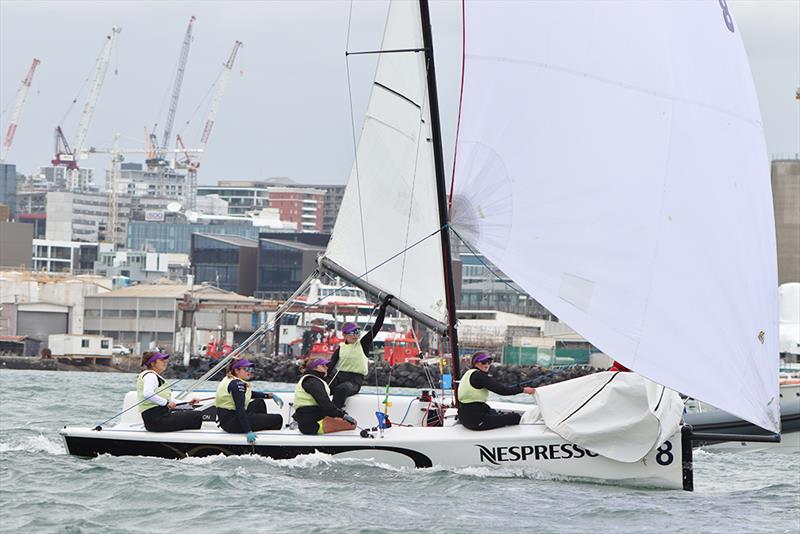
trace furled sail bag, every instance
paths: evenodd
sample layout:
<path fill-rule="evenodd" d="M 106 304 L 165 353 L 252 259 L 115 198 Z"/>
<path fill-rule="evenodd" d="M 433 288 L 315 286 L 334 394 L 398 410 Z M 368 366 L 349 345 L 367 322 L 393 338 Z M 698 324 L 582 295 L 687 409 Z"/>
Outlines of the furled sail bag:
<path fill-rule="evenodd" d="M 623 462 L 635 462 L 640 460 L 678 431 L 683 411 L 683 401 L 677 393 L 634 373 L 602 372 L 547 386 L 537 388 L 536 397 L 545 425 L 564 439 L 611 459 Z"/>

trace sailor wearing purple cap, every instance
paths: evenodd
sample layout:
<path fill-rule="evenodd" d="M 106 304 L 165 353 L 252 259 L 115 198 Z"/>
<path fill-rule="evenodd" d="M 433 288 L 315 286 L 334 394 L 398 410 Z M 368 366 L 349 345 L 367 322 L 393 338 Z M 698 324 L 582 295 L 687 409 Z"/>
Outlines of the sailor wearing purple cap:
<path fill-rule="evenodd" d="M 308 361 L 304 367 L 304 374 L 298 382 L 295 389 L 294 402 L 295 411 L 292 417 L 297 421 L 299 430 L 304 434 L 312 435 L 317 434 L 324 434 L 355 429 L 356 421 L 331 402 L 330 395 L 330 389 L 324 379 L 328 371 L 330 360 L 323 358 L 315 358 Z"/>
<path fill-rule="evenodd" d="M 384 299 L 371 329 L 362 338 L 357 324 L 349 322 L 342 327 L 343 341 L 332 355 L 329 370 L 332 378 L 331 385 L 334 405 L 340 408 L 344 407 L 347 398 L 358 393 L 368 372 L 368 360 L 367 355 L 371 352 L 373 341 L 383 324 L 386 308 L 394 296 L 388 294 Z"/>
<path fill-rule="evenodd" d="M 177 409 L 176 403 L 171 400 L 172 393 L 166 380 L 162 376 L 168 365 L 169 354 L 160 352 L 143 352 L 142 365 L 145 369 L 137 377 L 137 397 L 139 401 L 139 411 L 146 429 L 152 432 L 165 432 L 200 428 L 202 424 L 202 413 L 190 409 L 200 401 L 192 399 L 186 409 Z"/>
<path fill-rule="evenodd" d="M 535 393 L 535 388 L 531 387 L 507 386 L 500 383 L 488 374 L 493 359 L 487 352 L 477 352 L 472 357 L 472 367 L 463 376 L 458 387 L 458 419 L 467 428 L 473 430 L 486 430 L 519 424 L 521 415 L 517 413 L 496 411 L 487 404 L 488 395 L 489 391 L 504 396 L 522 393 L 531 394 Z"/>
<path fill-rule="evenodd" d="M 282 416 L 278 414 L 268 414 L 265 399 L 273 398 L 273 394 L 253 390 L 249 381 L 253 374 L 254 364 L 246 359 L 235 359 L 229 364 L 226 376 L 217 387 L 214 405 L 217 409 L 218 424 L 224 430 L 231 433 L 246 433 L 248 443 L 254 443 L 256 439 L 255 432 L 262 430 L 276 430 L 281 428 L 283 424 Z"/>

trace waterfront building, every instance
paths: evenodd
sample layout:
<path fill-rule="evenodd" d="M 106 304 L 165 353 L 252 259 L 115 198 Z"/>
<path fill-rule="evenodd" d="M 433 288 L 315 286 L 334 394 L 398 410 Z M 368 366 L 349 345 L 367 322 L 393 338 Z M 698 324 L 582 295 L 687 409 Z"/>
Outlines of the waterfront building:
<path fill-rule="evenodd" d="M 771 177 L 775 217 L 778 263 L 778 284 L 800 282 L 800 160 L 796 154 L 794 158 L 776 159 L 771 163 Z"/>
<path fill-rule="evenodd" d="M 98 255 L 98 244 L 85 242 L 48 240 L 34 239 L 32 243 L 32 270 L 39 272 L 73 274 L 92 272 L 94 263 Z"/>
<path fill-rule="evenodd" d="M 258 276 L 255 294 L 257 298 L 277 300 L 284 300 L 290 297 L 300 285 L 317 267 L 317 258 L 325 249 L 325 244 L 312 244 L 298 240 L 276 239 L 263 233 L 259 239 L 258 258 Z M 302 234 L 294 234 L 295 239 Z M 315 237 L 321 234 L 310 234 Z"/>
<path fill-rule="evenodd" d="M 343 198 L 346 185 L 314 185 L 313 187 L 325 191 L 324 199 L 322 232 L 328 234 L 332 233 L 333 229 Z"/>
<path fill-rule="evenodd" d="M 85 297 L 111 290 L 111 280 L 92 275 L 76 275 L 33 272 L 29 270 L 0 271 L 0 335 L 29 335 L 46 343 L 48 335 L 62 333 L 83 333 Z"/>
<path fill-rule="evenodd" d="M 94 263 L 93 269 L 95 274 L 109 278 L 123 278 L 125 286 L 132 283 L 155 282 L 165 278 L 177 282 L 186 280 L 189 273 L 189 257 L 185 254 L 174 254 L 128 250 L 126 251 L 101 250 L 98 255 L 98 259 Z"/>
<path fill-rule="evenodd" d="M 191 262 L 193 269 L 196 283 L 208 283 L 217 287 L 243 295 L 250 296 L 254 294 L 256 286 L 259 241 L 236 236 L 193 234 L 191 240 Z"/>
<path fill-rule="evenodd" d="M 167 224 L 163 222 L 141 221 L 131 221 L 128 226 L 127 248 L 131 250 L 140 250 L 150 252 L 190 254 L 191 250 L 191 234 L 196 233 L 207 235 L 231 235 L 243 237 L 254 240 L 258 238 L 259 228 L 252 225 L 252 220 L 245 220 L 237 221 L 224 219 L 220 221 L 198 222 L 190 222 L 174 220 Z"/>
<path fill-rule="evenodd" d="M 171 353 L 179 353 L 188 348 L 193 353 L 211 338 L 222 338 L 231 342 L 240 341 L 253 332 L 253 314 L 259 311 L 259 301 L 211 286 L 188 286 L 184 284 L 162 283 L 158 284 L 142 284 L 121 289 L 86 298 L 85 311 L 85 334 L 114 337 L 115 342 L 132 348 L 136 354 L 158 347 Z"/>

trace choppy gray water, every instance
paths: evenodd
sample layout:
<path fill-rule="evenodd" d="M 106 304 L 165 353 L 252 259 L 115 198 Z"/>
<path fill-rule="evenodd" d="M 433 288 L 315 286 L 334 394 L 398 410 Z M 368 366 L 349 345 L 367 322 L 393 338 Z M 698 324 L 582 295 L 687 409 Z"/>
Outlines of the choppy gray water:
<path fill-rule="evenodd" d="M 358 460 L 336 460 L 321 454 L 281 462 L 254 456 L 173 460 L 139 457 L 76 458 L 66 454 L 57 430 L 65 424 L 94 425 L 119 411 L 124 393 L 134 387 L 135 375 L 123 374 L 46 372 L 1 370 L 0 375 L 0 531 L 5 532 L 281 532 L 418 532 L 590 532 L 800 532 L 800 450 L 782 454 L 770 451 L 740 453 L 695 451 L 695 492 L 648 490 L 566 481 L 526 470 L 477 468 L 413 470 L 389 468 Z"/>

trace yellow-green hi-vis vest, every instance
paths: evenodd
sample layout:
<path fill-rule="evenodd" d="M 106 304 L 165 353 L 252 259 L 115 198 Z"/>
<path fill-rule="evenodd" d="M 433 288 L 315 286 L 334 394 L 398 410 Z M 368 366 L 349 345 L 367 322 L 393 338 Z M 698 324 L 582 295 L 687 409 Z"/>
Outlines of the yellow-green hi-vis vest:
<path fill-rule="evenodd" d="M 147 410 L 158 406 L 159 405 L 149 400 L 144 400 L 144 376 L 149 373 L 154 373 L 161 383 L 165 383 L 165 380 L 152 370 L 145 370 L 138 375 L 137 382 L 137 396 L 139 403 L 139 412 L 141 413 Z M 172 395 L 171 389 L 167 386 L 162 390 L 160 386 L 156 388 L 155 395 L 161 397 L 169 402 Z"/>
<path fill-rule="evenodd" d="M 343 343 L 339 344 L 339 359 L 336 366 L 338 371 L 356 373 L 364 376 L 368 376 L 368 360 L 359 339 L 356 343 L 351 344 Z"/>
<path fill-rule="evenodd" d="M 226 376 L 219 384 L 216 391 L 214 406 L 218 408 L 228 409 L 234 411 L 236 410 L 235 402 L 232 395 L 227 389 L 232 380 L 240 380 L 242 379 Z M 245 400 L 244 408 L 246 409 L 251 402 L 252 394 L 251 388 L 249 382 L 242 380 L 246 385 Z"/>
<path fill-rule="evenodd" d="M 318 406 L 317 400 L 303 388 L 302 385 L 304 380 L 310 378 L 319 380 L 324 384 L 326 395 L 330 396 L 330 390 L 328 385 L 325 381 L 318 377 L 313 375 L 303 375 L 296 385 L 294 396 L 294 408 L 298 409 L 303 407 Z"/>
<path fill-rule="evenodd" d="M 458 399 L 461 404 L 465 404 L 479 402 L 485 403 L 488 399 L 489 390 L 485 388 L 476 388 L 471 385 L 470 380 L 471 375 L 475 372 L 479 372 L 475 369 L 469 369 L 464 375 L 458 385 Z"/>

